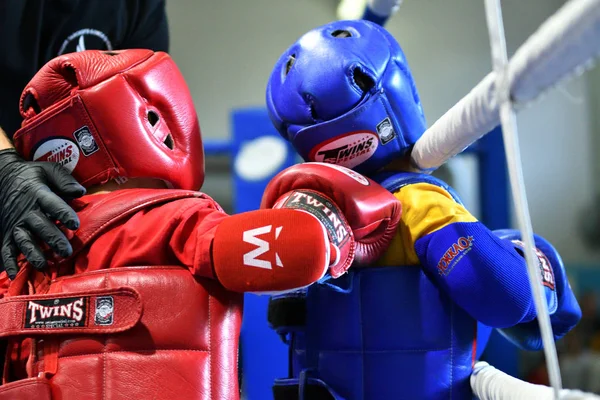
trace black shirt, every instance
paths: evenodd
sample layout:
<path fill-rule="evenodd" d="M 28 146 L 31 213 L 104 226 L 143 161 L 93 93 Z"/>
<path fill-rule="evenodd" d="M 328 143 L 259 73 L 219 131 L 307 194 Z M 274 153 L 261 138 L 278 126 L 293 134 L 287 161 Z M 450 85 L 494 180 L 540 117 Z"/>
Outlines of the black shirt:
<path fill-rule="evenodd" d="M 169 40 L 167 19 L 165 8 L 165 0 L 0 0 L 0 125 L 11 137 L 21 124 L 18 103 L 22 91 L 33 76 L 45 63 L 61 54 L 90 49 L 111 50 L 131 48 L 146 48 L 158 51 L 168 51 Z"/>

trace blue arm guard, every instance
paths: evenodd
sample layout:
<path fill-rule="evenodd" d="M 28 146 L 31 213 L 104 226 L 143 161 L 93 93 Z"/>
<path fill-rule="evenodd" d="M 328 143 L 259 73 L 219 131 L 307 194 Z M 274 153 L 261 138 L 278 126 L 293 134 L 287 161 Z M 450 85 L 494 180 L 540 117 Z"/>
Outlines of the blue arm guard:
<path fill-rule="evenodd" d="M 528 279 L 525 261 L 510 241 L 501 239 L 479 222 L 454 222 L 417 240 L 415 244 L 415 249 L 424 270 L 432 280 L 460 306 L 476 319 L 486 325 L 496 328 L 505 328 L 533 320 L 536 314 Z"/>

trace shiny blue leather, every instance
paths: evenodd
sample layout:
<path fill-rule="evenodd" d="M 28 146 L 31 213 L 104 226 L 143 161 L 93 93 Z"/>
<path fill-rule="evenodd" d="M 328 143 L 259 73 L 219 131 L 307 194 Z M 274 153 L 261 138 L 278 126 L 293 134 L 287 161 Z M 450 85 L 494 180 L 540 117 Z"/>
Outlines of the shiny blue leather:
<path fill-rule="evenodd" d="M 426 124 L 419 96 L 403 51 L 396 40 L 382 27 L 369 21 L 358 20 L 354 21 L 337 21 L 312 30 L 303 36 L 282 54 L 271 73 L 266 92 L 267 107 L 272 121 L 282 136 L 291 142 L 302 157 L 307 161 L 329 162 L 345 166 L 365 174 L 373 172 L 404 154 L 424 132 Z"/>

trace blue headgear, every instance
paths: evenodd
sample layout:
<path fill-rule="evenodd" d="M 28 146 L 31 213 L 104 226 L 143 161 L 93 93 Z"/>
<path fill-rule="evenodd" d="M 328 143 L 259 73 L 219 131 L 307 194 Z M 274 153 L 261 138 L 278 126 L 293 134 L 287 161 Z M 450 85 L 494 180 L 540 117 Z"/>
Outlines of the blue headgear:
<path fill-rule="evenodd" d="M 352 21 L 337 21 L 315 29 L 304 35 L 281 56 L 273 70 L 267 87 L 266 100 L 271 119 L 282 136 L 291 142 L 304 160 L 327 162 L 342 165 L 366 174 L 374 172 L 405 153 L 425 131 L 425 121 L 419 97 L 404 54 L 398 43 L 384 28 L 364 20 Z"/>

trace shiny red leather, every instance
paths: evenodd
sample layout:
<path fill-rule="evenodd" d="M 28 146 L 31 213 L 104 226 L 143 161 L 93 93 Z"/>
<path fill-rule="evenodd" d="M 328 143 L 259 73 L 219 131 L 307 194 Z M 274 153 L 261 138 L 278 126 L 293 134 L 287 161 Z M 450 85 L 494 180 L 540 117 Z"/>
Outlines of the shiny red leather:
<path fill-rule="evenodd" d="M 119 310 L 115 295 L 114 319 L 124 318 L 126 323 L 119 325 L 119 332 L 107 332 L 104 326 L 93 329 L 94 308 L 88 310 L 88 325 L 83 334 L 68 326 L 55 335 L 50 328 L 41 332 L 14 332 L 0 317 L 0 335 L 8 338 L 10 343 L 0 399 L 22 400 L 35 398 L 53 400 L 138 400 L 146 399 L 239 400 L 237 364 L 239 334 L 241 325 L 243 295 L 227 291 L 216 280 L 194 277 L 188 269 L 178 265 L 109 265 L 103 269 L 74 274 L 68 273 L 87 262 L 90 247 L 107 232 L 118 236 L 115 230 L 122 222 L 159 206 L 203 195 L 196 192 L 161 190 L 126 190 L 93 204 L 79 213 L 82 227 L 73 239 L 74 257 L 52 266 L 48 276 L 27 267 L 21 270 L 9 288 L 9 293 L 0 302 L 0 315 L 6 302 L 30 299 L 27 295 L 47 298 L 86 293 L 95 296 L 112 291 L 127 295 L 126 310 Z M 138 298 L 142 311 L 138 313 L 136 302 Z M 127 322 L 139 317 L 133 325 Z"/>
<path fill-rule="evenodd" d="M 14 136 L 15 148 L 28 160 L 58 162 L 70 170 L 78 181 L 86 187 L 104 183 L 112 179 L 144 177 L 162 179 L 178 189 L 199 190 L 204 180 L 204 157 L 198 120 L 190 92 L 180 71 L 168 54 L 149 50 L 98 51 L 90 50 L 62 55 L 48 62 L 33 78 L 24 90 L 19 104 L 24 121 Z"/>
<path fill-rule="evenodd" d="M 9 383 L 0 387 L 0 400 L 52 400 L 51 388 L 50 383 L 46 378 L 29 378 Z"/>
<path fill-rule="evenodd" d="M 349 255 L 330 268 L 331 277 L 337 278 L 347 271 L 354 262 L 360 265 L 368 265 L 379 259 L 387 249 L 396 233 L 402 214 L 402 206 L 396 197 L 386 189 L 370 179 L 348 168 L 334 164 L 315 162 L 308 162 L 292 166 L 278 173 L 267 185 L 261 204 L 261 208 L 271 208 L 284 199 L 284 195 L 296 190 L 307 190 L 321 194 L 330 199 L 341 211 L 351 229 L 356 245 L 349 251 Z"/>

